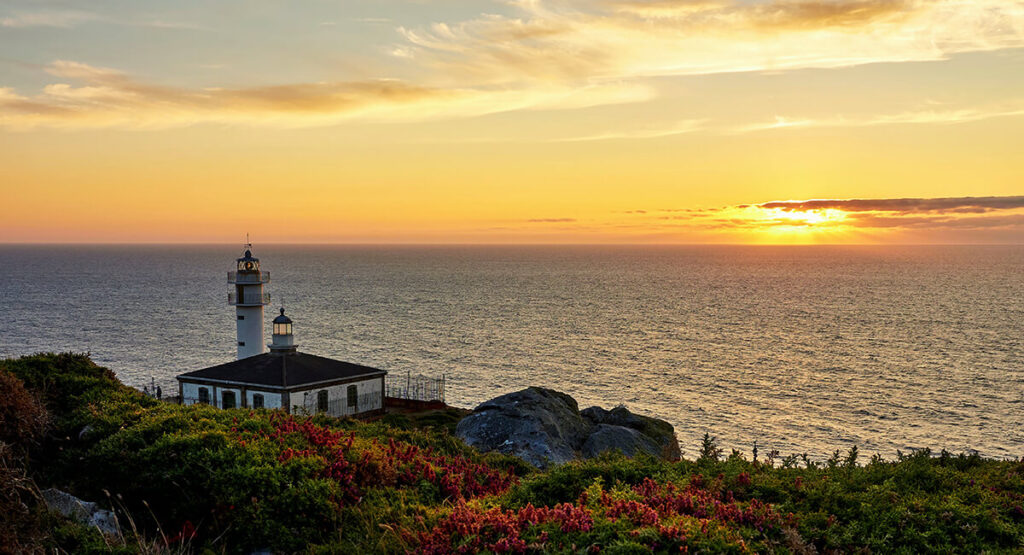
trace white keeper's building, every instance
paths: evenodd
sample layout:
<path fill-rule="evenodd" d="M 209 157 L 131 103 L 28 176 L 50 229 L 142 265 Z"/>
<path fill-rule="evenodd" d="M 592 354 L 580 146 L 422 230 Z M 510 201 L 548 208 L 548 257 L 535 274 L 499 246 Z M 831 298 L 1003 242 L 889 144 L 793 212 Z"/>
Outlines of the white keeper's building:
<path fill-rule="evenodd" d="M 263 291 L 263 285 L 269 282 L 269 274 L 260 270 L 259 259 L 253 257 L 250 245 L 242 258 L 237 259 L 237 270 L 228 274 L 228 281 L 234 288 L 228 295 L 229 304 L 236 306 L 238 347 L 235 361 L 182 374 L 177 377 L 182 405 L 201 403 L 227 409 L 239 407 L 277 409 L 281 408 L 289 413 L 308 414 L 325 413 L 332 416 L 342 416 L 384 411 L 384 404 L 386 371 L 374 368 L 298 352 L 294 341 L 292 320 L 284 314 L 283 307 L 273 322 L 272 340 L 267 353 L 263 347 L 263 307 L 270 302 L 270 294 Z"/>

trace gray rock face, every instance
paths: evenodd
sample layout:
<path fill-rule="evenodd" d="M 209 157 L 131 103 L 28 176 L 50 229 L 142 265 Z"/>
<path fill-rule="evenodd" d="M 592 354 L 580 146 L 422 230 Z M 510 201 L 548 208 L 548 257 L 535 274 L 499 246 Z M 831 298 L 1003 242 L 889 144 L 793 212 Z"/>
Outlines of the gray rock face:
<path fill-rule="evenodd" d="M 598 424 L 582 446 L 581 455 L 586 458 L 593 458 L 606 451 L 617 450 L 628 456 L 632 457 L 641 452 L 647 453 L 656 456 L 660 455 L 660 449 L 657 443 L 651 438 L 646 436 L 634 429 L 620 426 L 605 424 Z"/>
<path fill-rule="evenodd" d="M 569 395 L 548 389 L 532 387 L 524 390 L 503 395 L 483 403 L 458 424 L 456 434 L 468 444 L 482 451 L 495 451 L 516 456 L 539 468 L 562 464 L 581 457 L 590 458 L 609 450 L 618 450 L 630 457 L 642 452 L 657 456 L 679 457 L 679 449 L 672 426 L 665 421 L 633 414 L 622 406 L 609 411 L 594 406 L 580 413 L 577 402 Z"/>
<path fill-rule="evenodd" d="M 57 489 L 51 488 L 41 492 L 43 498 L 49 509 L 66 517 L 74 519 L 99 529 L 103 534 L 114 535 L 119 534 L 119 528 L 114 513 L 108 510 L 101 509 L 96 503 L 84 501 L 70 494 Z"/>
<path fill-rule="evenodd" d="M 473 413 L 460 421 L 455 433 L 468 444 L 482 451 L 494 451 L 517 456 L 540 468 L 544 468 L 551 464 L 561 464 L 576 458 L 576 451 L 588 435 L 589 426 L 579 414 L 577 402 L 569 396 L 549 389 L 531 387 L 527 389 L 497 397 L 478 406 Z"/>
<path fill-rule="evenodd" d="M 609 411 L 595 406 L 582 410 L 581 415 L 586 419 L 596 425 L 610 425 L 624 427 L 638 431 L 644 436 L 655 441 L 658 447 L 656 451 L 646 451 L 655 456 L 659 456 L 672 460 L 681 459 L 681 453 L 673 426 L 664 420 L 635 414 L 622 406 L 616 407 Z"/>

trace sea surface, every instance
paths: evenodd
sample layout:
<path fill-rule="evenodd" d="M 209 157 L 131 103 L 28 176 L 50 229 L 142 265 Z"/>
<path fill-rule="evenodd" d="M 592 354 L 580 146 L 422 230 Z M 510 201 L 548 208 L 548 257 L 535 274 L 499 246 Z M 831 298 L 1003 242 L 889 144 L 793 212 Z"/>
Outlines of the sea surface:
<path fill-rule="evenodd" d="M 448 403 L 469 408 L 489 398 L 530 385 L 548 386 L 573 395 L 582 406 L 618 406 L 666 419 L 675 426 L 685 454 L 694 455 L 706 430 L 723 446 L 749 453 L 756 440 L 762 455 L 771 449 L 822 458 L 851 446 L 889 458 L 915 448 L 971 450 L 996 458 L 1024 456 L 1024 246 L 800 247 L 678 246 L 669 247 L 523 246 L 410 247 L 257 245 L 253 252 L 271 274 L 267 327 L 283 301 L 302 351 L 379 367 L 394 373 L 446 376 Z M 0 358 L 45 351 L 87 352 L 131 386 L 160 383 L 164 391 L 176 391 L 174 375 L 234 359 L 236 315 L 227 302 L 226 273 L 243 250 L 238 246 L 7 246 L 0 246 Z"/>

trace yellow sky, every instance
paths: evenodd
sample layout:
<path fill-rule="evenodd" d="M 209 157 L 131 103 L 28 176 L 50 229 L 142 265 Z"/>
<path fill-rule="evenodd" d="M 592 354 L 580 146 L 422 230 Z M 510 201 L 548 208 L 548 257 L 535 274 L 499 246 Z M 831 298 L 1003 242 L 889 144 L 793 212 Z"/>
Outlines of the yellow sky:
<path fill-rule="evenodd" d="M 864 242 L 1021 243 L 1024 238 L 1024 155 L 1024 4 L 1010 0 L 856 1 L 529 0 L 496 3 L 383 1 L 312 5 L 298 10 L 262 3 L 212 8 L 201 2 L 162 4 L 97 2 L 87 10 L 43 9 L 35 2 L 11 2 L 0 15 L 0 242 L 235 242 L 248 231 L 259 242 L 565 242 L 860 243 Z M 766 202 L 811 199 L 862 199 L 871 203 L 837 203 L 828 208 L 761 207 Z"/>

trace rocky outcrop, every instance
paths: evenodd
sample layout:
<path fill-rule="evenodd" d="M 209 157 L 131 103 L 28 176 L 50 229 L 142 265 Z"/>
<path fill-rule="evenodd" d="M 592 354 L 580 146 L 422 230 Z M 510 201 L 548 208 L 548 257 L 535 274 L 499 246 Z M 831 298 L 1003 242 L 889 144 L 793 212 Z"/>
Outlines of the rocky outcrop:
<path fill-rule="evenodd" d="M 590 458 L 610 450 L 617 450 L 629 456 L 644 453 L 667 458 L 679 458 L 679 448 L 671 425 L 661 420 L 634 414 L 623 407 L 618 407 L 610 411 L 595 406 L 579 412 L 577 403 L 571 396 L 549 389 L 532 387 L 527 389 L 497 397 L 481 404 L 458 424 L 456 434 L 468 444 L 482 451 L 495 451 L 516 456 L 539 468 L 562 464 L 581 457 Z"/>
<path fill-rule="evenodd" d="M 40 492 L 49 510 L 91 526 L 96 527 L 101 533 L 109 535 L 119 535 L 119 527 L 113 512 L 102 509 L 95 503 L 82 500 L 68 493 L 52 488 Z"/>
<path fill-rule="evenodd" d="M 581 456 L 585 458 L 593 458 L 606 451 L 617 450 L 630 457 L 642 452 L 654 455 L 659 454 L 659 447 L 654 440 L 633 429 L 614 425 L 598 424 L 581 447 Z"/>
<path fill-rule="evenodd" d="M 596 426 L 611 426 L 627 428 L 638 432 L 642 437 L 651 439 L 657 446 L 656 451 L 644 451 L 671 460 L 677 460 L 681 458 L 681 451 L 672 425 L 663 420 L 632 413 L 623 406 L 616 407 L 609 411 L 595 405 L 581 411 L 581 415 Z M 622 450 L 626 454 L 632 456 L 632 454 Z"/>
<path fill-rule="evenodd" d="M 570 396 L 548 389 L 531 387 L 527 389 L 497 397 L 481 404 L 471 414 L 460 421 L 455 433 L 468 444 L 482 451 L 496 451 L 517 456 L 534 465 L 542 468 L 552 464 L 561 464 L 575 459 L 578 448 L 584 442 L 590 431 L 590 426 L 580 415 L 576 401 Z"/>

